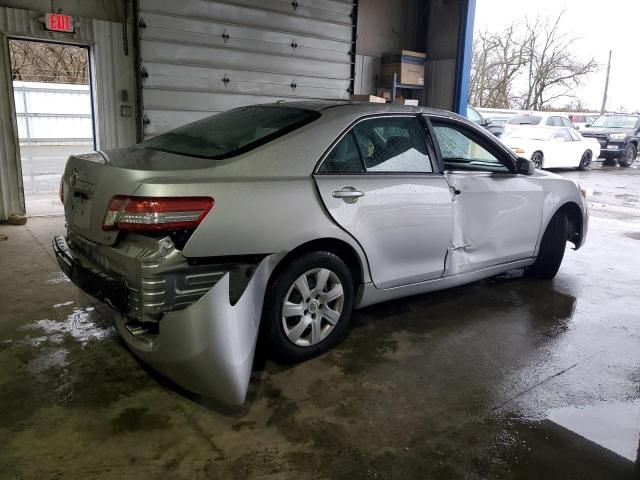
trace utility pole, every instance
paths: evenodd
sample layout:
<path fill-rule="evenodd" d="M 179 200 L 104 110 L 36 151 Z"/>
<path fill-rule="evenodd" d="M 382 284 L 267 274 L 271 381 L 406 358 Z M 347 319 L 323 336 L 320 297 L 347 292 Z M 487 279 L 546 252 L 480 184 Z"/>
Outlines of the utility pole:
<path fill-rule="evenodd" d="M 610 50 L 609 52 L 608 63 L 607 67 L 605 84 L 602 104 L 600 114 L 601 112 L 601 115 L 605 113 L 606 103 L 607 99 L 609 82 L 610 76 L 610 71 L 611 63 L 612 51 Z"/>

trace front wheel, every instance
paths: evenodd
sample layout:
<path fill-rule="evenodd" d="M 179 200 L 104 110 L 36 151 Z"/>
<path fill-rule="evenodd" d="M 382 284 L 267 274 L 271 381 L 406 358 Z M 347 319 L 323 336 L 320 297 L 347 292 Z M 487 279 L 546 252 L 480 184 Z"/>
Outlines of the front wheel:
<path fill-rule="evenodd" d="M 551 279 L 555 277 L 559 269 L 562 262 L 568 237 L 568 220 L 566 214 L 558 211 L 551 219 L 543 236 L 537 258 L 534 264 L 529 268 L 528 273 L 534 277 L 544 279 Z"/>
<path fill-rule="evenodd" d="M 618 164 L 623 167 L 628 167 L 632 164 L 636 157 L 637 151 L 635 145 L 630 142 L 626 147 L 622 157 L 618 159 Z"/>
<path fill-rule="evenodd" d="M 351 272 L 345 263 L 337 256 L 329 252 L 319 251 L 304 254 L 290 262 L 276 275 L 267 292 L 264 315 L 264 330 L 267 346 L 275 360 L 285 363 L 296 363 L 312 358 L 326 351 L 339 343 L 347 332 L 354 301 L 354 287 Z"/>
<path fill-rule="evenodd" d="M 542 169 L 543 167 L 543 156 L 542 152 L 537 151 L 532 155 L 531 160 L 533 162 L 536 169 Z"/>
<path fill-rule="evenodd" d="M 581 160 L 578 167 L 577 166 L 578 170 L 585 171 L 590 169 L 591 168 L 592 160 L 592 152 L 588 150 L 583 153 Z"/>

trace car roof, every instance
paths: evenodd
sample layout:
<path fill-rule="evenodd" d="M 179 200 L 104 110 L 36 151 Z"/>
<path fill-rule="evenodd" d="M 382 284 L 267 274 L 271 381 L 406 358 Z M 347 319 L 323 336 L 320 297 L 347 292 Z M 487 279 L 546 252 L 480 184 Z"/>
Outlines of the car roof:
<path fill-rule="evenodd" d="M 265 105 L 284 106 L 312 110 L 320 112 L 328 110 L 340 110 L 341 113 L 350 114 L 400 113 L 422 113 L 432 115 L 445 116 L 453 118 L 464 118 L 457 114 L 449 111 L 432 108 L 386 103 L 362 102 L 351 101 L 320 100 L 316 101 L 281 101 Z"/>

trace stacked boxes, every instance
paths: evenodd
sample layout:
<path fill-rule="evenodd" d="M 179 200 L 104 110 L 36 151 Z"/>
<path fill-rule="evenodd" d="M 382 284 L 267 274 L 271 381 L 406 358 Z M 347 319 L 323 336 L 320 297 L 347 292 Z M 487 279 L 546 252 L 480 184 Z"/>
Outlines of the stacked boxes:
<path fill-rule="evenodd" d="M 397 73 L 397 82 L 401 84 L 414 85 L 424 85 L 424 67 L 426 54 L 407 50 L 400 50 L 402 51 L 384 53 L 381 58 L 382 74 L 382 81 L 385 86 L 391 86 L 393 82 L 393 74 Z"/>

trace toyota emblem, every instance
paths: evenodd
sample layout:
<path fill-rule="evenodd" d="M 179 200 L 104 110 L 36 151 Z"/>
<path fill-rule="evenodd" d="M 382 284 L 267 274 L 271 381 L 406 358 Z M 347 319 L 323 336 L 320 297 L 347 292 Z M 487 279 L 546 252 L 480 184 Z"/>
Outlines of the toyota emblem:
<path fill-rule="evenodd" d="M 79 177 L 79 173 L 77 169 L 74 169 L 71 174 L 70 177 L 70 184 L 71 186 L 75 186 L 77 182 Z"/>

